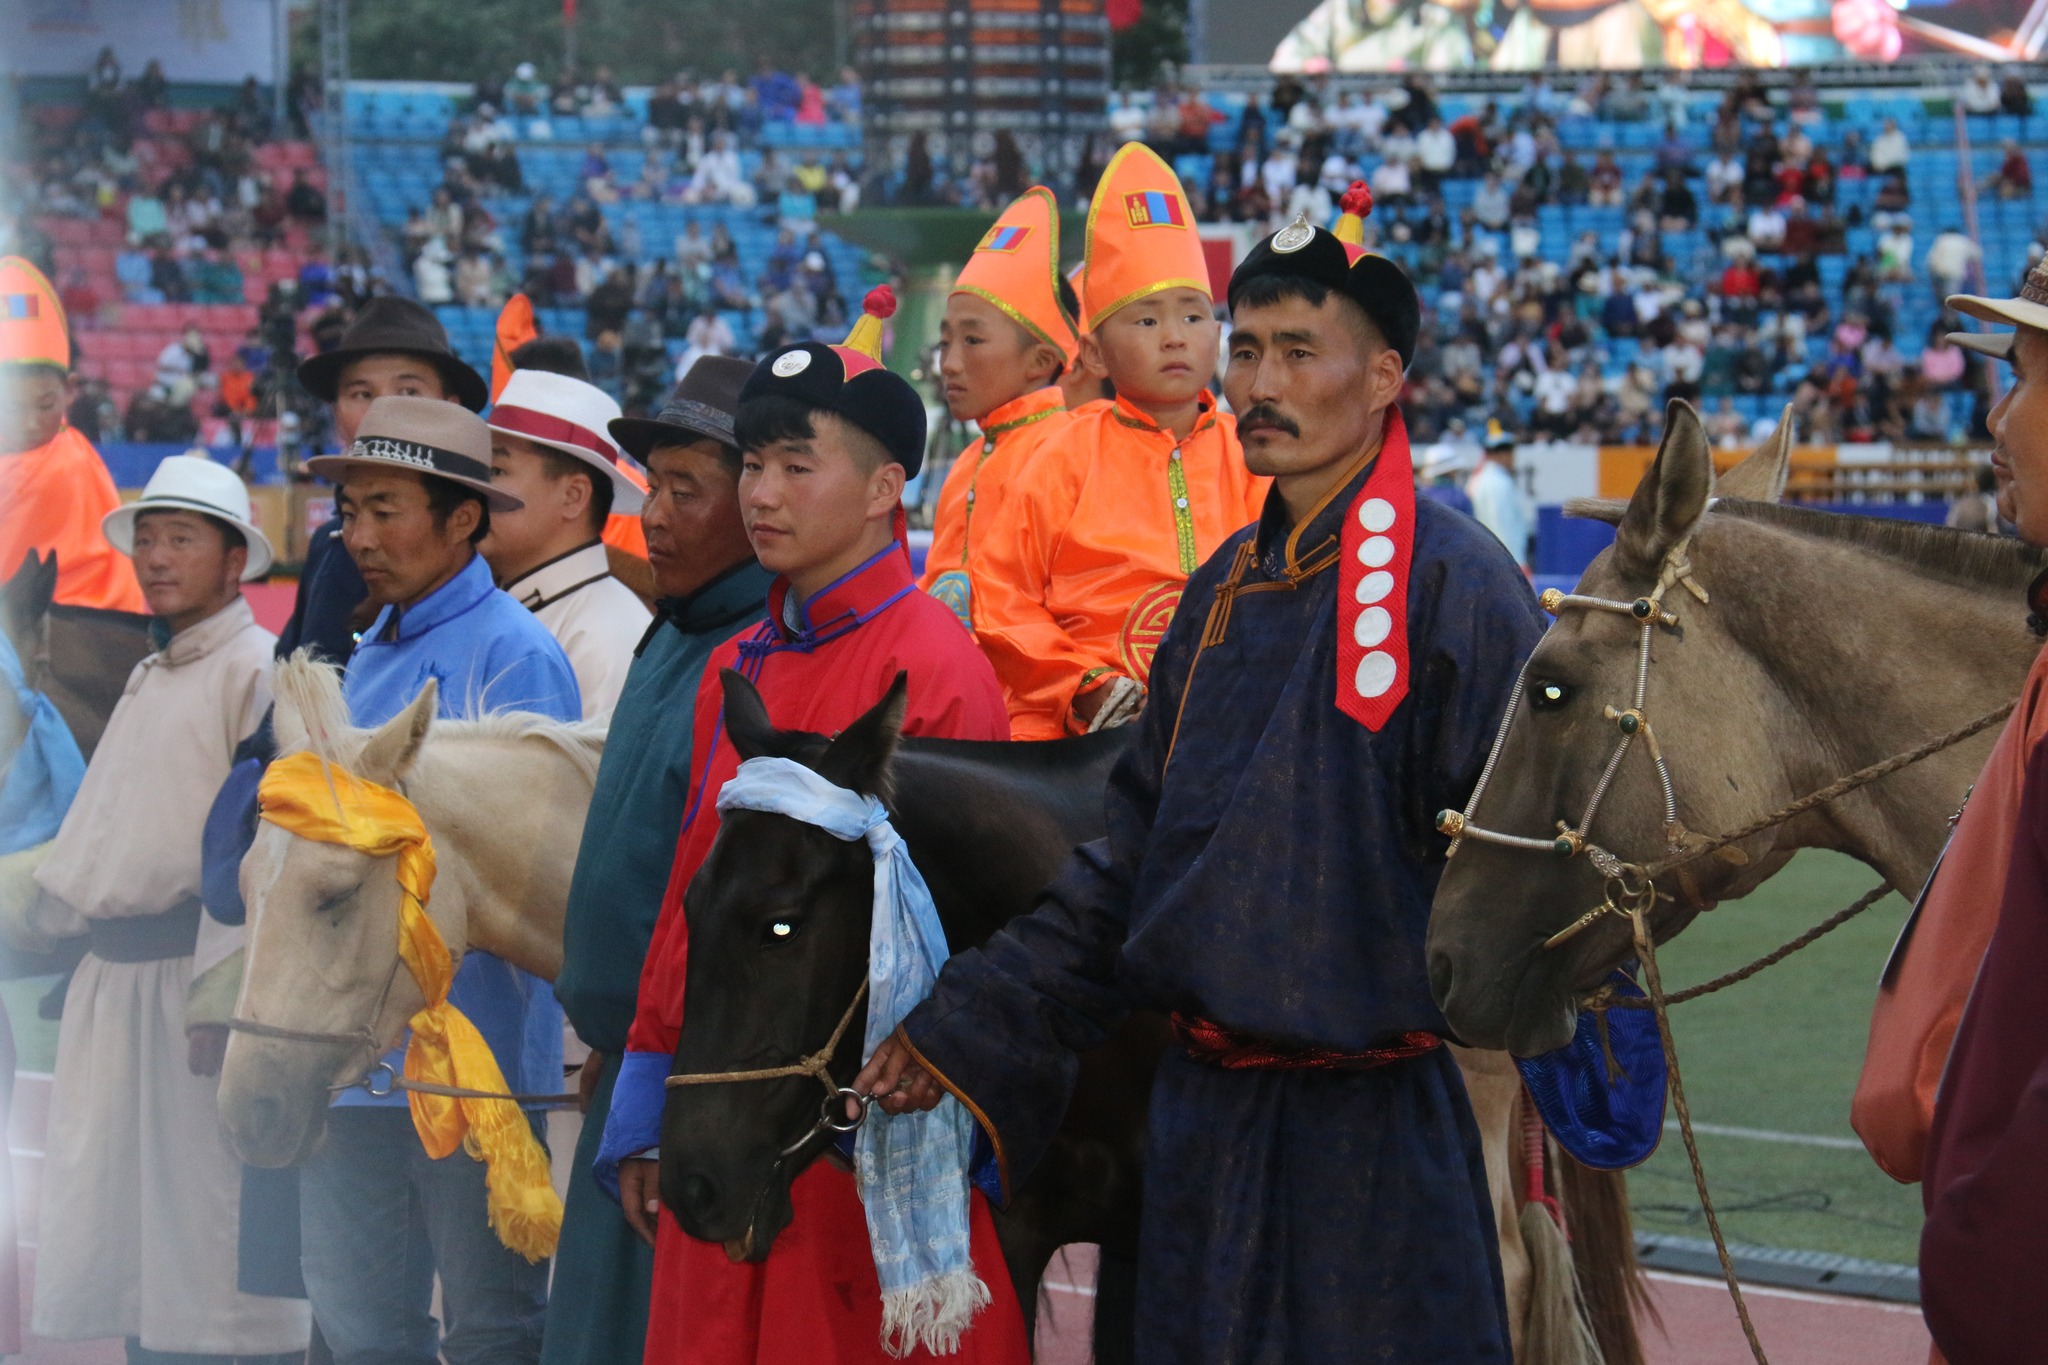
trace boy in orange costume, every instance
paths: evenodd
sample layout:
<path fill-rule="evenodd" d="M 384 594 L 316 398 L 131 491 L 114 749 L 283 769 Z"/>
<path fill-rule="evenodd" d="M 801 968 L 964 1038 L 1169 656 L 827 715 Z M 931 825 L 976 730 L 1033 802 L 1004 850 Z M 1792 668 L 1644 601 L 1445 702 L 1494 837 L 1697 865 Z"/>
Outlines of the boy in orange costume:
<path fill-rule="evenodd" d="M 1035 186 L 1008 207 L 980 242 L 956 281 L 941 325 L 940 368 L 947 404 L 955 420 L 977 421 L 982 435 L 955 459 L 940 490 L 922 588 L 952 609 L 970 631 L 974 626 L 975 531 L 992 521 L 1010 470 L 1065 423 L 1065 398 L 1057 380 L 1076 357 L 1081 343 L 1060 298 L 1058 206 L 1051 190 Z"/>
<path fill-rule="evenodd" d="M 976 632 L 1004 687 L 1014 740 L 1050 739 L 1126 723 L 1141 710 L 1154 650 L 1171 620 L 1186 579 L 1229 535 L 1258 517 L 1269 481 L 1248 473 L 1232 416 L 1220 412 L 1206 385 L 1215 368 L 1219 336 L 1203 253 L 1185 195 L 1171 168 L 1141 143 L 1121 147 L 1102 177 L 1089 213 L 1081 295 L 1087 340 L 1117 392 L 1114 401 L 1075 415 L 1007 479 L 1003 501 L 979 542 L 987 581 L 977 579 Z"/>
<path fill-rule="evenodd" d="M 59 574 L 54 597 L 60 603 L 141 613 L 147 610 L 132 564 L 100 535 L 101 520 L 121 503 L 111 476 L 91 443 L 66 421 L 71 353 L 63 309 L 49 281 L 27 259 L 0 257 L 0 580 L 15 574 L 30 551 L 56 552 Z"/>

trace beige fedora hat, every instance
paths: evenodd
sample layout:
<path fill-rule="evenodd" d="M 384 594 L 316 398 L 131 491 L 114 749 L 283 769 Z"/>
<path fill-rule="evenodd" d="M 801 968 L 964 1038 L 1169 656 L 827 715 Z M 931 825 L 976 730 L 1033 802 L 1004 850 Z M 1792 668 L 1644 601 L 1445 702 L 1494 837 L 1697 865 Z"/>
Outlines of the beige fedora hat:
<path fill-rule="evenodd" d="M 312 458 L 305 465 L 313 473 L 341 484 L 350 466 L 371 465 L 407 469 L 424 476 L 441 478 L 479 492 L 493 511 L 512 511 L 525 506 L 521 500 L 491 485 L 490 433 L 482 418 L 456 403 L 426 397 L 393 395 L 377 398 L 369 407 L 347 452 Z"/>
<path fill-rule="evenodd" d="M 2019 295 L 2013 298 L 1997 299 L 1972 295 L 1951 295 L 1945 301 L 1947 306 L 1963 314 L 1983 321 L 2037 329 L 2048 333 L 2048 255 L 2036 263 L 2023 282 Z M 2009 359 L 2017 332 L 1984 333 L 1953 332 L 1948 334 L 1949 339 L 1962 347 L 1994 358 Z"/>
<path fill-rule="evenodd" d="M 110 511 L 102 518 L 102 534 L 120 553 L 133 555 L 135 523 L 140 516 L 149 512 L 194 511 L 231 526 L 241 534 L 247 546 L 247 560 L 241 576 L 244 582 L 261 578 L 274 563 L 274 550 L 264 533 L 254 524 L 248 488 L 238 473 L 200 454 L 169 456 L 158 464 L 139 499 Z"/>

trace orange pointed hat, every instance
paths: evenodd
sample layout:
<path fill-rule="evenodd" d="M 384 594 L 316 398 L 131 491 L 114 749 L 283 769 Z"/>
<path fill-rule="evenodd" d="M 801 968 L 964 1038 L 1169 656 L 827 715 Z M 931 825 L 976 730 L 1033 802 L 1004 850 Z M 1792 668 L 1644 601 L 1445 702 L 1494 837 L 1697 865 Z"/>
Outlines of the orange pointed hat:
<path fill-rule="evenodd" d="M 1093 331 L 1110 315 L 1135 301 L 1169 289 L 1190 288 L 1210 296 L 1209 273 L 1192 211 L 1178 178 L 1170 166 L 1144 144 L 1127 142 L 1112 158 L 1101 177 L 1088 213 L 1082 290 L 1084 330 Z"/>
<path fill-rule="evenodd" d="M 40 364 L 68 370 L 72 361 L 64 310 L 50 281 L 30 262 L 18 256 L 0 257 L 0 364 Z"/>
<path fill-rule="evenodd" d="M 979 242 L 953 286 L 952 293 L 969 293 L 990 303 L 1040 341 L 1060 351 L 1063 362 L 1071 363 L 1079 350 L 1076 327 L 1059 299 L 1059 230 L 1057 201 L 1051 190 L 1036 185 L 1009 205 Z"/>

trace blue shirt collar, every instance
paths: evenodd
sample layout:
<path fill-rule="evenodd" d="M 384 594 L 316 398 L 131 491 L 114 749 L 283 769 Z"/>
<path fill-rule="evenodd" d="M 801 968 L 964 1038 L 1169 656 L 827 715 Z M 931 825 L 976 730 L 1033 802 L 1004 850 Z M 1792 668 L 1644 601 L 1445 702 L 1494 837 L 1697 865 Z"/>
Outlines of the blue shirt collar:
<path fill-rule="evenodd" d="M 473 610 L 497 589 L 484 558 L 472 550 L 470 559 L 463 569 L 419 602 L 402 609 L 388 605 L 382 609 L 362 639 L 364 643 L 382 642 L 393 612 L 398 611 L 397 642 L 410 641 Z"/>

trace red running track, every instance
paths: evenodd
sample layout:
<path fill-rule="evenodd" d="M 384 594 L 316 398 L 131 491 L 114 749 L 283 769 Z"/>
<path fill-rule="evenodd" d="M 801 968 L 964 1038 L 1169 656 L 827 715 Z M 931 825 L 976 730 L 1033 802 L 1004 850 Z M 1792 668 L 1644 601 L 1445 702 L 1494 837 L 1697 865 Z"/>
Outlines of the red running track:
<path fill-rule="evenodd" d="M 1745 1292 L 1760 1338 L 1773 1365 L 1927 1365 L 1929 1338 L 1917 1307 L 1746 1285 Z M 1651 1294 L 1664 1328 L 1644 1328 L 1649 1365 L 1753 1365 L 1726 1290 L 1721 1282 L 1652 1272 Z M 1046 1276 L 1039 1318 L 1037 1365 L 1086 1365 L 1093 1302 L 1094 1254 L 1091 1247 L 1072 1247 L 1055 1259 Z"/>

